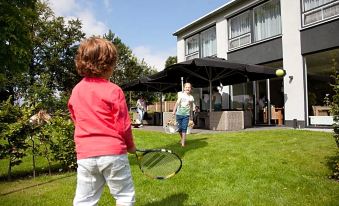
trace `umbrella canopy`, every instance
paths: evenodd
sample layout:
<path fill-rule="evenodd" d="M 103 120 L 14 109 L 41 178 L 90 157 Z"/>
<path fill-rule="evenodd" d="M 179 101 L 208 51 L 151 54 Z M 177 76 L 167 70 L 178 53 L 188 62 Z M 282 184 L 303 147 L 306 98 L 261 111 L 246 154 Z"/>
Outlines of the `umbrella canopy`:
<path fill-rule="evenodd" d="M 205 87 L 209 87 L 210 99 L 209 111 L 212 111 L 212 86 L 229 85 L 243 83 L 251 81 L 267 79 L 278 77 L 276 75 L 276 69 L 269 67 L 264 66 L 243 64 L 239 63 L 231 62 L 222 58 L 210 57 L 206 57 L 204 58 L 197 58 L 172 65 L 166 68 L 162 71 L 156 74 L 149 76 L 149 82 L 166 83 L 181 82 L 183 77 L 183 81 L 191 83 L 193 87 L 200 88 Z"/>
<path fill-rule="evenodd" d="M 167 83 L 180 82 L 182 77 L 184 78 L 184 82 L 190 82 L 193 86 L 197 88 L 202 87 L 215 86 L 219 86 L 221 82 L 224 85 L 230 85 L 252 81 L 272 78 L 276 77 L 276 69 L 269 67 L 264 66 L 243 64 L 231 62 L 227 60 L 221 58 L 211 57 L 206 57 L 204 58 L 197 58 L 172 65 L 168 67 L 162 71 L 154 75 L 149 76 L 149 81 L 152 82 L 163 83 Z"/>
<path fill-rule="evenodd" d="M 125 91 L 139 91 L 158 92 L 176 92 L 181 90 L 180 82 L 152 82 L 148 77 L 144 77 L 142 78 L 136 79 L 129 82 L 120 86 Z"/>

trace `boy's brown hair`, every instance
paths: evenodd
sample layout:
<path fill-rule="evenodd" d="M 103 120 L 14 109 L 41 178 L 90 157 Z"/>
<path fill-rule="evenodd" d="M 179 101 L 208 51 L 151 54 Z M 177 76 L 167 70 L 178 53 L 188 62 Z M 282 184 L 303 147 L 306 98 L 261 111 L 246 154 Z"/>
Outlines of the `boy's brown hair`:
<path fill-rule="evenodd" d="M 117 50 L 113 43 L 105 39 L 97 37 L 93 37 L 86 39 L 80 43 L 75 60 L 76 68 L 77 71 L 80 76 L 93 77 L 98 77 L 105 73 L 109 70 L 114 68 L 117 62 L 118 54 Z"/>

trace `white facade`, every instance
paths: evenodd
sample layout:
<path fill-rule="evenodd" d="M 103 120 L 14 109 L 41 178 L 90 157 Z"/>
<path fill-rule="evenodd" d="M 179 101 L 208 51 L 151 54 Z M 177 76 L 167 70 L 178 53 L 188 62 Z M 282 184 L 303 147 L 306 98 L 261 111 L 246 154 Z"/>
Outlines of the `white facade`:
<path fill-rule="evenodd" d="M 269 108 L 271 103 L 279 104 L 283 108 L 284 124 L 288 126 L 297 126 L 301 127 L 310 126 L 310 119 L 316 119 L 315 113 L 312 109 L 314 105 L 321 105 L 325 93 L 331 93 L 325 81 L 321 82 L 318 78 L 322 69 L 330 67 L 330 58 L 339 61 L 339 0 L 327 0 L 323 1 L 313 0 L 233 0 L 220 7 L 173 33 L 177 38 L 177 53 L 178 63 L 190 58 L 203 57 L 210 40 L 202 41 L 206 30 L 215 28 L 216 50 L 215 54 L 207 52 L 208 54 L 233 61 L 254 64 L 258 64 L 281 67 L 286 70 L 286 76 L 282 79 L 270 80 L 266 82 L 253 83 L 253 95 L 256 100 L 267 90 Z M 228 92 L 232 97 L 237 91 L 237 86 L 231 86 Z M 250 92 L 252 86 L 249 84 L 249 89 L 243 91 Z M 319 92 L 319 88 L 325 88 L 326 91 Z M 329 78 L 329 69 L 324 77 Z M 214 38 L 212 33 L 208 38 Z M 243 97 L 249 94 L 244 92 Z M 200 39 L 198 45 L 196 39 Z"/>
<path fill-rule="evenodd" d="M 301 23 L 300 18 L 295 18 L 300 16 L 301 10 L 299 1 L 280 1 L 281 5 L 282 27 L 283 66 L 286 71 L 286 75 L 284 79 L 285 107 L 285 118 L 290 120 L 295 119 L 305 121 L 305 113 L 304 104 L 300 103 L 304 101 L 305 97 L 303 67 L 303 58 L 301 54 L 301 42 L 300 35 Z M 292 76 L 291 80 L 289 77 Z"/>

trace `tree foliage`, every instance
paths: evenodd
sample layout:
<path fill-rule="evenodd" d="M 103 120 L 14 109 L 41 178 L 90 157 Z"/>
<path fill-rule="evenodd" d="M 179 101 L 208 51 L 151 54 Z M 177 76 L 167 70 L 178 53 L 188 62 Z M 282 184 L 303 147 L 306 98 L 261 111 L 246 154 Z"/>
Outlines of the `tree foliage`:
<path fill-rule="evenodd" d="M 166 61 L 165 64 L 165 68 L 166 68 L 172 65 L 177 63 L 177 57 L 175 56 L 169 56 Z M 175 101 L 177 98 L 177 93 L 167 93 L 163 95 L 165 96 L 164 97 L 166 101 Z"/>
<path fill-rule="evenodd" d="M 24 1 L 20 0 L 0 0 L 0 63 L 0 100 L 7 100 L 9 96 L 14 94 L 13 88 L 15 87 L 17 74 L 28 70 L 30 61 L 32 56 L 31 50 L 32 46 L 32 38 L 33 32 L 30 23 L 36 20 L 38 16 L 35 7 L 36 0 L 28 0 Z"/>
<path fill-rule="evenodd" d="M 40 18 L 31 24 L 34 31 L 33 42 L 33 48 L 32 52 L 33 56 L 31 60 L 29 72 L 30 82 L 30 86 L 43 73 L 48 73 L 50 77 L 48 87 L 53 91 L 57 90 L 60 91 L 65 91 L 69 92 L 78 81 L 80 78 L 76 73 L 74 59 L 78 43 L 85 35 L 81 29 L 81 24 L 80 20 L 70 20 L 66 23 L 63 17 L 56 17 L 47 4 L 39 2 L 37 4 L 37 11 Z"/>
<path fill-rule="evenodd" d="M 125 83 L 138 78 L 150 75 L 156 73 L 156 70 L 148 65 L 145 61 L 139 61 L 130 48 L 122 42 L 122 40 L 118 37 L 110 30 L 104 37 L 112 42 L 117 48 L 119 54 L 116 68 L 111 78 L 111 81 L 118 85 Z M 156 94 L 152 92 L 126 92 L 125 94 L 127 98 L 128 103 L 130 106 L 135 105 L 137 99 L 139 94 L 142 94 L 146 98 L 148 102 L 152 102 L 156 100 Z"/>
<path fill-rule="evenodd" d="M 121 39 L 118 37 L 110 30 L 107 34 L 104 35 L 104 39 L 105 38 L 111 41 L 117 48 L 119 57 L 118 55 L 117 67 L 116 67 L 111 79 L 113 82 L 119 85 L 132 80 L 155 73 L 156 71 L 149 66 L 143 61 L 139 62 L 136 56 L 133 54 L 131 49 L 123 43 Z"/>
<path fill-rule="evenodd" d="M 0 106 L 0 136 L 1 140 L 0 149 L 0 159 L 9 159 L 8 164 L 8 179 L 11 180 L 11 173 L 12 169 L 15 165 L 19 165 L 22 161 L 22 159 L 26 154 L 26 150 L 28 147 L 26 140 L 30 130 L 29 121 L 29 117 L 32 111 L 31 108 L 27 107 L 21 108 L 20 106 L 12 104 L 11 95 L 7 100 L 2 102 Z"/>
<path fill-rule="evenodd" d="M 166 61 L 165 64 L 165 68 L 166 68 L 172 65 L 177 63 L 177 57 L 175 56 L 169 56 Z"/>

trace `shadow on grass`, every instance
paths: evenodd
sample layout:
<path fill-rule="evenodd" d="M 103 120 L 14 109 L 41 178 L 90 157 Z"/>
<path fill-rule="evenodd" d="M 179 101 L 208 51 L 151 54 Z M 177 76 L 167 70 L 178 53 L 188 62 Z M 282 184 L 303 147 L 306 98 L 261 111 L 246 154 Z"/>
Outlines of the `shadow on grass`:
<path fill-rule="evenodd" d="M 19 170 L 17 171 L 12 171 L 11 176 L 11 180 L 8 180 L 8 175 L 6 174 L 0 175 L 0 181 L 14 181 L 18 179 L 23 179 L 32 178 L 33 176 L 33 170 Z M 45 166 L 46 167 L 41 166 L 37 166 L 35 170 L 35 173 L 36 177 L 43 175 L 48 175 L 49 173 L 49 168 Z M 55 174 L 59 174 L 61 171 L 59 170 L 62 170 L 60 164 L 55 164 L 51 166 L 51 175 Z M 18 167 L 21 165 L 17 165 Z M 70 172 L 69 170 L 68 172 Z"/>
<path fill-rule="evenodd" d="M 207 138 L 200 138 L 198 139 L 190 139 L 186 140 L 185 145 L 185 147 L 181 147 L 180 143 L 179 142 L 175 144 L 166 145 L 166 147 L 171 149 L 176 153 L 182 158 L 183 158 L 186 153 L 192 150 L 199 150 L 199 149 L 207 146 L 208 144 L 206 141 Z"/>
<path fill-rule="evenodd" d="M 4 196 L 14 193 L 18 192 L 22 192 L 24 190 L 39 186 L 40 186 L 52 183 L 53 182 L 63 179 L 68 178 L 75 175 L 75 173 L 70 173 L 70 174 L 65 176 L 54 179 L 49 180 L 45 182 L 40 183 L 28 186 L 21 188 L 16 189 L 8 192 L 2 193 L 0 193 L 0 196 Z"/>
<path fill-rule="evenodd" d="M 179 142 L 179 141 L 175 143 L 164 145 L 162 148 L 168 149 L 173 151 L 175 153 L 181 158 L 183 158 L 186 152 L 188 152 L 191 150 L 196 150 L 207 146 L 208 144 L 205 140 L 208 138 L 200 138 L 198 139 L 192 139 L 186 140 L 186 145 L 185 147 L 181 147 L 181 145 Z M 130 158 L 130 164 L 132 165 L 136 165 L 138 164 L 136 160 L 136 158 Z M 153 147 L 152 149 L 154 149 Z M 158 149 L 160 149 L 159 147 Z"/>
<path fill-rule="evenodd" d="M 144 206 L 183 206 L 185 201 L 188 199 L 188 194 L 182 193 L 178 193 L 180 194 L 175 194 L 165 198 L 162 200 L 155 202 L 144 204 Z M 196 204 L 194 205 L 199 206 L 199 204 Z"/>
<path fill-rule="evenodd" d="M 33 178 L 33 170 L 20 170 L 18 171 L 12 171 L 11 176 L 11 180 L 8 180 L 8 178 L 7 174 L 1 175 L 0 177 L 0 181 L 11 182 L 11 181 L 15 181 L 19 179 L 29 179 Z M 61 167 L 60 164 L 53 164 L 55 165 L 51 165 L 51 176 L 65 172 L 73 172 L 77 170 L 75 169 L 62 169 L 62 165 Z M 36 177 L 44 175 L 49 175 L 49 168 L 45 166 L 46 167 L 41 166 L 37 166 L 35 171 L 35 175 Z"/>

